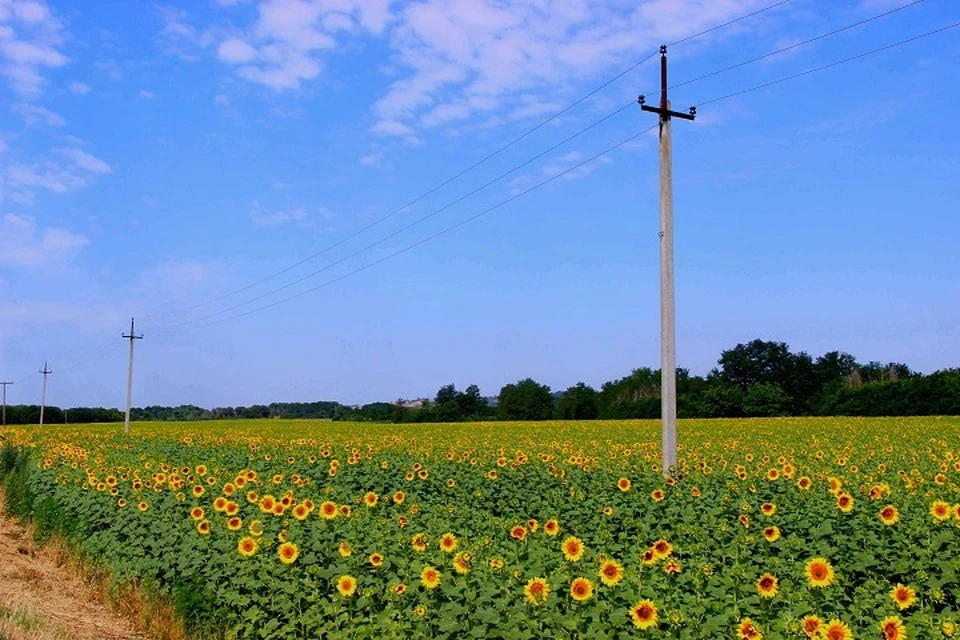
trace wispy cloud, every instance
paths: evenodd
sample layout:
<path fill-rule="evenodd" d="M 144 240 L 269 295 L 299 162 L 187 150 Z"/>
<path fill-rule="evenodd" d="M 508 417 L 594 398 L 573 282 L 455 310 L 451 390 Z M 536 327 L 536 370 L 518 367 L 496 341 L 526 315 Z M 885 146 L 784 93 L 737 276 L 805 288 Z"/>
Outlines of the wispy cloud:
<path fill-rule="evenodd" d="M 112 168 L 104 161 L 96 157 L 89 153 L 76 148 L 62 148 L 57 150 L 60 154 L 70 160 L 73 164 L 82 169 L 98 174 L 107 174 L 112 172 Z"/>
<path fill-rule="evenodd" d="M 69 90 L 73 93 L 77 95 L 85 95 L 91 92 L 91 87 L 83 82 L 74 81 L 69 84 Z"/>
<path fill-rule="evenodd" d="M 0 265 L 23 267 L 35 267 L 64 262 L 75 255 L 78 251 L 90 243 L 87 237 L 62 228 L 52 227 L 39 227 L 33 217 L 21 216 L 9 213 L 0 218 Z"/>
<path fill-rule="evenodd" d="M 3 0 L 0 4 L 0 76 L 4 77 L 15 92 L 28 99 L 39 96 L 46 81 L 41 73 L 46 69 L 62 67 L 69 62 L 69 58 L 58 50 L 64 39 L 62 24 L 43 0 Z"/>
<path fill-rule="evenodd" d="M 54 127 L 62 127 L 66 122 L 64 118 L 58 114 L 48 109 L 34 104 L 18 103 L 11 108 L 23 117 L 25 122 L 30 125 L 44 124 Z"/>

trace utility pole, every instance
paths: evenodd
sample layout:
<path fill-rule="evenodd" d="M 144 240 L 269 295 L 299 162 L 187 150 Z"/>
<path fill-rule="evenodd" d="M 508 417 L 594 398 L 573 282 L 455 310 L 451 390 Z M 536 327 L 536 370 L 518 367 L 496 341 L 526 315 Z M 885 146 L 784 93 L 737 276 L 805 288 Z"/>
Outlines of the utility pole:
<path fill-rule="evenodd" d="M 39 371 L 43 376 L 43 380 L 41 400 L 39 422 L 39 426 L 42 427 L 43 425 L 44 413 L 45 399 L 47 376 L 53 372 L 48 369 L 46 360 L 43 369 Z"/>
<path fill-rule="evenodd" d="M 15 383 L 11 382 L 0 382 L 0 385 L 2 385 L 2 426 L 6 427 L 6 387 Z"/>
<path fill-rule="evenodd" d="M 696 109 L 691 107 L 689 113 L 671 111 L 667 93 L 667 67 L 666 46 L 662 44 L 660 48 L 661 58 L 661 87 L 659 107 L 647 106 L 643 94 L 637 98 L 642 110 L 657 113 L 659 118 L 660 202 L 660 276 L 661 310 L 661 408 L 662 430 L 662 474 L 668 477 L 677 464 L 676 397 L 676 363 L 673 234 L 671 122 L 673 117 L 689 120 L 695 119 Z"/>
<path fill-rule="evenodd" d="M 128 378 L 127 385 L 126 407 L 125 416 L 125 422 L 124 431 L 128 434 L 130 430 L 130 418 L 132 391 L 133 361 L 134 361 L 134 341 L 137 339 L 143 339 L 143 335 L 136 335 L 134 329 L 134 319 L 131 318 L 130 334 L 123 334 L 122 337 L 130 340 L 129 351 Z"/>

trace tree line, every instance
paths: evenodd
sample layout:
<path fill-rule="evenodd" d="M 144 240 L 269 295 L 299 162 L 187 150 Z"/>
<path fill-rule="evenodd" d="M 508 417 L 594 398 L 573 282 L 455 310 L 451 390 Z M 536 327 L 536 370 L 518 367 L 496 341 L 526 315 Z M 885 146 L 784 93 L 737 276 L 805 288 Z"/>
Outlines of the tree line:
<path fill-rule="evenodd" d="M 804 352 L 793 353 L 785 342 L 756 340 L 722 351 L 716 367 L 703 377 L 691 375 L 687 369 L 677 368 L 677 401 L 679 418 L 727 418 L 820 415 L 863 416 L 920 415 L 960 415 L 960 369 L 947 369 L 924 376 L 901 363 L 859 362 L 852 355 L 836 350 L 815 358 Z M 486 420 L 566 420 L 660 418 L 660 371 L 645 367 L 633 370 L 628 376 L 604 383 L 599 390 L 580 382 L 559 393 L 529 378 L 505 385 L 496 398 L 484 398 L 476 384 L 459 391 L 454 384 L 443 385 L 433 399 L 412 403 L 401 400 L 350 407 L 334 401 L 286 403 L 206 409 L 191 405 L 172 407 L 153 406 L 131 409 L 131 419 L 161 421 L 269 418 L 300 418 L 380 422 L 444 422 Z M 45 407 L 45 423 L 123 421 L 123 413 L 116 409 L 77 407 L 64 411 L 54 406 Z M 38 423 L 40 406 L 15 405 L 7 407 L 8 424 Z"/>

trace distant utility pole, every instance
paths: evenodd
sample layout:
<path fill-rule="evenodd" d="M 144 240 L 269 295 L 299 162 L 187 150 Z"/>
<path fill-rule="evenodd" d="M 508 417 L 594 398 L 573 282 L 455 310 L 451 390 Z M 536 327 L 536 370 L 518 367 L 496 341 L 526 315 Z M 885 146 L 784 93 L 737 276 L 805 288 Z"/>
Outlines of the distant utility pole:
<path fill-rule="evenodd" d="M 660 197 L 660 280 L 661 304 L 661 403 L 662 425 L 662 473 L 666 476 L 670 475 L 670 469 L 677 466 L 676 395 L 676 365 L 673 234 L 671 121 L 673 117 L 691 120 L 695 119 L 696 109 L 691 107 L 689 113 L 671 111 L 667 93 L 667 69 L 666 46 L 660 46 L 661 59 L 661 87 L 659 107 L 647 106 L 643 94 L 637 98 L 642 110 L 657 113 L 659 117 Z"/>
<path fill-rule="evenodd" d="M 39 422 L 39 426 L 42 427 L 44 418 L 45 395 L 46 391 L 47 376 L 53 372 L 48 369 L 46 360 L 43 369 L 39 371 L 43 376 L 43 380 L 41 400 Z"/>
<path fill-rule="evenodd" d="M 15 383 L 11 382 L 0 382 L 0 385 L 2 385 L 2 426 L 6 426 L 6 387 Z"/>
<path fill-rule="evenodd" d="M 127 385 L 126 407 L 125 416 L 125 433 L 129 433 L 130 429 L 130 417 L 132 393 L 132 384 L 134 353 L 134 341 L 138 339 L 143 339 L 143 335 L 136 335 L 134 327 L 134 319 L 131 318 L 130 334 L 123 334 L 122 337 L 130 340 L 129 351 L 128 378 Z"/>

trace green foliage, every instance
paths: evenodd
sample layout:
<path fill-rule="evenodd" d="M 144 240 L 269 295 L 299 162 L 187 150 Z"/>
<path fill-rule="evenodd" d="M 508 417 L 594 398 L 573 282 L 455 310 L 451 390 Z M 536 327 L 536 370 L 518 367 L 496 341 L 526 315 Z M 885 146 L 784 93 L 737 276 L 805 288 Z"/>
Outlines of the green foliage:
<path fill-rule="evenodd" d="M 501 420 L 547 420 L 553 416 L 554 408 L 554 401 L 548 386 L 539 384 L 530 378 L 515 383 L 506 385 L 502 388 L 498 397 L 498 415 Z"/>
<path fill-rule="evenodd" d="M 574 419 L 578 420 L 595 419 L 599 416 L 599 394 L 591 387 L 582 382 L 580 382 L 565 391 L 559 399 L 555 416 L 559 419 Z"/>

